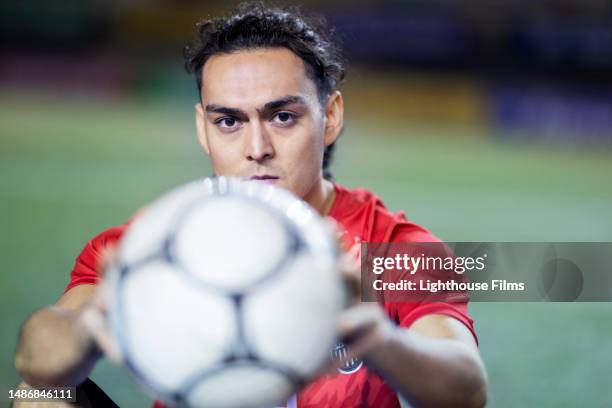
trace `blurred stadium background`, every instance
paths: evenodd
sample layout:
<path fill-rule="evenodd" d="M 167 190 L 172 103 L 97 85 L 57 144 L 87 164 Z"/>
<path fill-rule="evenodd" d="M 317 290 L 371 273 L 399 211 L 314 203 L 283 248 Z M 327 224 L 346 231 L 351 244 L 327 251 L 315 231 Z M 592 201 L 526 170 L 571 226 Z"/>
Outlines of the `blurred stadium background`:
<path fill-rule="evenodd" d="M 338 181 L 351 187 L 362 186 L 377 192 L 394 211 L 400 209 L 447 241 L 612 241 L 612 4 L 607 1 L 552 0 L 537 2 L 513 1 L 385 1 L 311 1 L 305 8 L 324 14 L 338 29 L 351 64 L 345 90 L 348 120 L 334 168 Z M 0 219 L 3 230 L 0 239 L 4 276 L 0 291 L 0 386 L 4 390 L 20 382 L 11 364 L 20 324 L 33 310 L 56 301 L 65 286 L 74 259 L 88 239 L 106 227 L 123 222 L 140 207 L 172 186 L 210 173 L 210 166 L 195 140 L 193 122 L 194 84 L 182 70 L 181 50 L 198 18 L 227 12 L 225 1 L 86 1 L 38 2 L 26 0 L 0 4 Z M 612 405 L 612 316 L 610 304 L 478 303 L 471 306 L 491 382 L 491 407 L 600 407 Z M 145 406 L 148 401 L 121 369 L 103 361 L 92 376 L 121 406 Z"/>

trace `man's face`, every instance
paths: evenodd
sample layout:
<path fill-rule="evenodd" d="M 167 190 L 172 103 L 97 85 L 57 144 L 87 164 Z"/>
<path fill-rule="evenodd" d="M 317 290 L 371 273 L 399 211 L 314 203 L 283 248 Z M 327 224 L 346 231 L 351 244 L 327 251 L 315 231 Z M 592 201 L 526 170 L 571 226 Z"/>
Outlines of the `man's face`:
<path fill-rule="evenodd" d="M 303 61 L 289 50 L 282 48 L 266 48 L 212 56 L 205 64 L 202 75 L 201 104 L 196 105 L 196 121 L 200 143 L 209 155 L 216 175 L 250 178 L 261 178 L 289 190 L 305 200 L 320 181 L 322 174 L 321 167 L 324 148 L 336 138 L 338 133 L 328 127 L 328 109 L 321 106 L 314 82 L 307 77 Z"/>

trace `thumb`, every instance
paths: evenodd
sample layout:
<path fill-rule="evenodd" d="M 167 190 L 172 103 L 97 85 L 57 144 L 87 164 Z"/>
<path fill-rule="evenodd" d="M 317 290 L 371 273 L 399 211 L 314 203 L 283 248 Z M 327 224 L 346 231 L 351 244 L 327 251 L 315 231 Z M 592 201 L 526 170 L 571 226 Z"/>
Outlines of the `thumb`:
<path fill-rule="evenodd" d="M 81 312 L 81 322 L 105 356 L 114 362 L 119 364 L 122 360 L 121 354 L 118 346 L 113 338 L 109 329 L 106 300 L 104 294 L 104 289 L 103 284 L 98 284 L 94 291 L 90 300 L 83 308 Z"/>

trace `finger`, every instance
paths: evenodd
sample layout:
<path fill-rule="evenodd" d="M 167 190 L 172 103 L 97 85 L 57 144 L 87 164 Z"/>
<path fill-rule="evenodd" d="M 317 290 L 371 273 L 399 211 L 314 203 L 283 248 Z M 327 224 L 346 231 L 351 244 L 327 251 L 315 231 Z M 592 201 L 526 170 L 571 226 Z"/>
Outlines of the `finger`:
<path fill-rule="evenodd" d="M 103 248 L 98 259 L 97 270 L 99 278 L 103 278 L 106 273 L 107 269 L 115 262 L 116 258 L 116 245 L 110 244 Z"/>
<path fill-rule="evenodd" d="M 359 283 L 361 279 L 361 265 L 347 254 L 345 254 L 338 262 L 338 269 L 340 273 L 343 278 L 353 280 L 357 280 Z"/>
<path fill-rule="evenodd" d="M 347 253 L 351 258 L 357 261 L 360 261 L 361 255 L 361 244 L 362 243 L 358 242 L 351 246 L 351 247 Z"/>
<path fill-rule="evenodd" d="M 355 304 L 359 302 L 361 298 L 361 268 L 359 263 L 349 254 L 344 254 L 338 262 L 338 269 L 349 295 L 349 304 Z"/>
<path fill-rule="evenodd" d="M 344 275 L 342 280 L 347 292 L 348 304 L 349 306 L 353 306 L 360 303 L 361 299 L 361 283 L 359 279 L 351 275 Z"/>
<path fill-rule="evenodd" d="M 390 333 L 393 327 L 383 311 L 377 304 L 363 304 L 351 308 L 343 313 L 338 320 L 338 330 L 340 335 L 344 338 L 344 342 L 347 347 L 347 352 L 342 361 L 345 362 L 356 358 L 360 358 L 374 348 L 379 346 Z"/>
<path fill-rule="evenodd" d="M 106 312 L 107 308 L 101 287 L 97 287 L 89 304 L 85 306 L 82 312 L 82 320 L 83 324 L 93 338 L 99 348 L 105 356 L 116 363 L 120 363 L 122 359 L 118 346 L 112 337 L 108 322 L 108 317 Z"/>
<path fill-rule="evenodd" d="M 98 285 L 93 293 L 89 303 L 96 309 L 99 310 L 106 315 L 107 309 L 107 304 L 106 299 L 104 293 L 104 287 L 105 281 L 104 281 Z"/>
<path fill-rule="evenodd" d="M 361 305 L 354 306 L 341 313 L 337 321 L 337 330 L 340 336 L 349 336 L 355 333 L 355 332 L 368 326 L 374 325 L 381 317 L 382 311 L 378 305 L 374 304 L 359 304 Z"/>
<path fill-rule="evenodd" d="M 330 233 L 336 240 L 337 246 L 343 250 L 346 248 L 344 242 L 344 236 L 346 232 L 338 222 L 334 219 L 330 217 L 324 217 L 324 224 Z"/>
<path fill-rule="evenodd" d="M 121 362 L 121 358 L 119 350 L 111 336 L 106 323 L 105 318 L 100 312 L 93 308 L 89 308 L 85 310 L 84 309 L 82 318 L 83 324 L 89 332 L 98 347 L 106 357 L 117 363 Z"/>
<path fill-rule="evenodd" d="M 339 364 L 343 365 L 352 360 L 358 359 L 362 359 L 366 355 L 372 350 L 379 345 L 379 341 L 377 336 L 373 333 L 367 333 L 365 334 L 347 348 L 346 354 L 340 359 Z"/>

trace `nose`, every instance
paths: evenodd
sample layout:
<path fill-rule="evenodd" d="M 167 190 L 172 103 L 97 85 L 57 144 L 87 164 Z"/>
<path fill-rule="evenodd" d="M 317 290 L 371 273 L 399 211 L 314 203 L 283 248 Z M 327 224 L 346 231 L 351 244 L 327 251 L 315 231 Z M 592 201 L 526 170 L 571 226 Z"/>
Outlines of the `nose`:
<path fill-rule="evenodd" d="M 251 123 L 249 135 L 247 135 L 247 142 L 245 154 L 247 160 L 259 162 L 265 161 L 273 158 L 275 154 L 275 151 L 271 140 L 264 126 L 257 121 L 252 121 Z"/>

